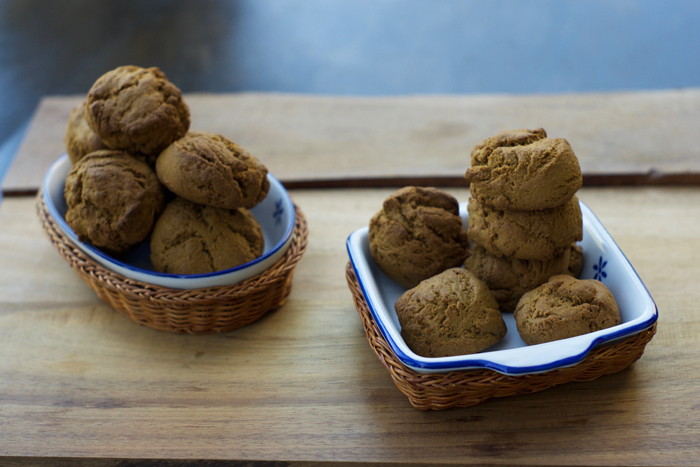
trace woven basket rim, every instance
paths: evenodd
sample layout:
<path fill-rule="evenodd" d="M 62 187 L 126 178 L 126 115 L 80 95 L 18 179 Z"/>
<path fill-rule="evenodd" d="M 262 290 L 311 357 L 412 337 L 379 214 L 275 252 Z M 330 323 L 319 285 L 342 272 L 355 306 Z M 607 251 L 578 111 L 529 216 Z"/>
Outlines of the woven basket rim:
<path fill-rule="evenodd" d="M 260 274 L 235 284 L 202 288 L 186 289 L 169 288 L 128 278 L 101 265 L 88 256 L 58 229 L 55 221 L 46 207 L 41 190 L 37 194 L 37 211 L 47 233 L 54 244 L 64 258 L 70 262 L 82 263 L 91 270 L 91 274 L 101 279 L 105 287 L 110 288 L 118 287 L 121 291 L 143 296 L 146 298 L 164 300 L 171 299 L 176 302 L 195 300 L 204 297 L 208 298 L 229 297 L 236 295 L 244 294 L 279 275 L 284 274 L 290 269 L 295 267 L 305 251 L 308 241 L 308 228 L 305 216 L 299 207 L 294 202 L 295 214 L 295 224 L 292 234 L 292 240 L 284 255 L 274 264 Z"/>
<path fill-rule="evenodd" d="M 422 410 L 441 410 L 453 407 L 468 407 L 484 402 L 493 397 L 503 397 L 538 392 L 563 383 L 589 381 L 604 375 L 622 371 L 641 357 L 646 345 L 656 333 L 657 322 L 651 327 L 621 341 L 592 349 L 583 361 L 571 366 L 557 368 L 539 373 L 515 375 L 508 375 L 489 369 L 474 369 L 454 370 L 444 373 L 419 373 L 406 366 L 397 358 L 384 338 L 372 316 L 355 275 L 352 265 L 349 261 L 346 266 L 346 279 L 371 348 L 388 371 L 399 390 L 408 397 L 410 403 L 416 408 Z"/>

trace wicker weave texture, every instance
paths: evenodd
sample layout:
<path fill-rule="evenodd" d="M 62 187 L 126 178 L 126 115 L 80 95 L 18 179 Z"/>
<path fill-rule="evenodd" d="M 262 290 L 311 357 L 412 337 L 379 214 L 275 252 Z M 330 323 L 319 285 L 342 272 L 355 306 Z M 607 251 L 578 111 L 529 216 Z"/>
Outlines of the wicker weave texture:
<path fill-rule="evenodd" d="M 440 410 L 455 407 L 466 407 L 476 405 L 494 397 L 504 397 L 538 392 L 563 383 L 589 381 L 601 376 L 618 372 L 626 368 L 642 356 L 646 344 L 652 339 L 656 331 L 656 325 L 623 341 L 594 349 L 583 361 L 573 366 L 557 369 L 542 373 L 522 375 L 506 375 L 490 370 L 468 370 L 426 374 L 418 373 L 407 367 L 397 359 L 375 323 L 355 275 L 352 265 L 348 263 L 346 269 L 346 278 L 370 345 L 380 360 L 387 369 L 399 390 L 406 395 L 413 406 L 421 410 Z"/>
<path fill-rule="evenodd" d="M 41 191 L 37 198 L 37 211 L 43 227 L 50 240 L 79 276 L 97 293 L 98 297 L 138 323 L 163 331 L 179 333 L 202 334 L 231 331 L 256 321 L 267 312 L 283 305 L 291 291 L 294 269 L 306 249 L 308 233 L 306 220 L 300 209 L 295 204 L 296 220 L 291 243 L 285 255 L 275 264 L 259 275 L 234 285 L 201 289 L 182 290 L 166 288 L 129 279 L 103 267 L 87 256 L 60 232 L 45 206 Z"/>

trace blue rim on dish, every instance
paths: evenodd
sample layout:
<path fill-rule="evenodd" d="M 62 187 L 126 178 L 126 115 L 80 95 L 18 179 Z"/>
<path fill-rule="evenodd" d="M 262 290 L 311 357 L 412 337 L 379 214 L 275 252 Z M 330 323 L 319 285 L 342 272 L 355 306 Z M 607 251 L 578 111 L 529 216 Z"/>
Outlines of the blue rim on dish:
<path fill-rule="evenodd" d="M 380 271 L 369 255 L 368 236 L 368 227 L 358 229 L 347 238 L 346 247 L 359 285 L 372 316 L 382 335 L 397 358 L 408 367 L 419 373 L 427 373 L 486 369 L 509 375 L 533 374 L 574 365 L 582 361 L 593 348 L 623 340 L 653 326 L 659 317 L 655 302 L 633 267 L 595 215 L 584 203 L 580 202 L 584 226 L 584 271 L 580 278 L 592 278 L 596 276 L 603 280 L 616 297 L 624 323 L 614 327 L 577 337 L 527 347 L 517 336 L 510 336 L 513 347 L 500 349 L 491 348 L 476 354 L 439 358 L 429 358 L 418 356 L 408 348 L 400 335 L 400 328 L 393 309 L 393 298 L 403 290 Z M 466 203 L 460 203 L 460 213 L 466 225 L 467 220 Z M 517 333 L 513 326 L 508 325 L 508 333 Z M 508 318 L 504 312 L 504 319 L 512 321 L 512 313 Z"/>
<path fill-rule="evenodd" d="M 67 154 L 63 154 L 53 163 L 47 172 L 42 183 L 42 194 L 46 207 L 54 221 L 58 224 L 61 231 L 75 244 L 87 253 L 91 253 L 94 259 L 102 258 L 102 263 L 112 264 L 132 272 L 158 278 L 192 281 L 191 280 L 214 278 L 238 272 L 269 260 L 274 255 L 279 254 L 282 248 L 289 245 L 295 225 L 295 212 L 293 202 L 282 185 L 275 177 L 268 173 L 268 179 L 271 185 L 279 188 L 280 198 L 274 201 L 274 211 L 272 215 L 277 223 L 285 209 L 291 218 L 280 240 L 270 247 L 259 257 L 252 261 L 236 267 L 211 273 L 187 275 L 164 273 L 138 267 L 110 256 L 90 244 L 80 241 L 66 221 L 50 195 L 50 183 L 56 183 L 57 171 L 65 171 L 68 158 Z M 249 210 L 255 215 L 257 206 Z M 64 182 L 66 177 L 62 177 Z"/>

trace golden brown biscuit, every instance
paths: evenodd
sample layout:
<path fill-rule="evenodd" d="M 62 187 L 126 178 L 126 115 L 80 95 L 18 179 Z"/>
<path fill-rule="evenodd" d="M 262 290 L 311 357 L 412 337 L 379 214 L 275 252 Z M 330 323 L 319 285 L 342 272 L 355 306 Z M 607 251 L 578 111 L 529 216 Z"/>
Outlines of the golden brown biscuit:
<path fill-rule="evenodd" d="M 582 239 L 582 216 L 577 197 L 575 196 L 567 203 L 559 207 L 537 211 L 508 211 L 498 210 L 480 203 L 475 198 L 470 198 L 468 206 L 469 216 L 469 224 L 468 233 L 470 240 L 482 246 L 491 254 L 501 257 L 511 257 L 517 259 L 527 259 L 542 260 L 554 257 L 572 244 Z"/>
<path fill-rule="evenodd" d="M 570 261 L 568 270 L 569 271 L 565 272 L 573 277 L 578 278 L 582 271 L 584 263 L 584 257 L 582 247 L 573 243 L 570 250 Z"/>
<path fill-rule="evenodd" d="M 497 301 L 502 311 L 512 312 L 523 294 L 548 281 L 551 276 L 568 273 L 570 267 L 572 254 L 575 250 L 576 245 L 572 245 L 561 253 L 549 259 L 543 260 L 522 260 L 506 257 L 498 257 L 490 254 L 484 248 L 477 244 L 472 244 L 468 256 L 464 262 L 464 267 L 472 272 L 487 285 Z"/>
<path fill-rule="evenodd" d="M 424 280 L 449 268 L 459 266 L 466 256 L 468 248 L 467 235 L 463 228 L 457 200 L 452 196 L 434 188 L 404 187 L 386 199 L 381 210 L 370 220 L 369 233 L 370 252 L 373 259 L 384 273 L 401 285 L 407 288 L 414 287 Z"/>
<path fill-rule="evenodd" d="M 514 312 L 517 329 L 523 341 L 530 345 L 568 338 L 608 328 L 622 322 L 617 304 L 612 294 L 603 283 L 595 280 L 579 280 L 567 275 L 553 276 L 546 284 L 524 294 Z"/>
<path fill-rule="evenodd" d="M 582 185 L 582 175 L 578 161 L 568 142 L 562 138 L 548 139 L 544 129 L 536 130 L 514 130 L 502 132 L 479 143 L 471 152 L 471 167 L 465 172 L 465 179 L 471 183 L 471 195 L 482 203 L 501 210 L 539 210 L 557 207 L 568 202 Z"/>
<path fill-rule="evenodd" d="M 204 132 L 189 132 L 186 136 L 170 145 L 161 153 L 156 162 L 156 171 L 161 182 L 175 194 L 196 203 L 227 209 L 245 208 L 249 209 L 255 206 L 265 198 L 269 190 L 268 172 L 266 167 L 242 148 L 223 136 Z"/>
<path fill-rule="evenodd" d="M 229 210 L 196 204 L 181 198 L 175 198 L 165 209 L 156 222 L 151 237 L 151 261 L 157 271 L 176 274 L 201 274 L 219 271 L 235 267 L 252 261 L 263 253 L 264 239 L 262 228 L 252 214 L 246 209 Z"/>
<path fill-rule="evenodd" d="M 67 128 L 64 140 L 67 152 L 72 163 L 74 164 L 84 156 L 89 153 L 100 150 L 107 149 L 106 145 L 102 141 L 87 123 L 85 116 L 85 101 L 81 105 L 77 106 L 71 111 Z"/>
<path fill-rule="evenodd" d="M 460 268 L 451 268 L 422 282 L 418 286 L 407 291 L 395 302 L 395 308 L 401 327 L 401 335 L 410 349 L 417 354 L 426 357 L 441 357 L 476 353 L 500 341 L 506 335 L 506 326 L 494 297 L 484 283 L 468 270 Z"/>
<path fill-rule="evenodd" d="M 65 196 L 68 207 L 66 221 L 81 241 L 87 242 L 112 254 L 123 253 L 146 238 L 151 230 L 157 214 L 164 208 L 164 191 L 153 170 L 143 161 L 123 151 L 100 150 L 86 155 L 73 166 L 66 179 L 65 188 Z"/>
<path fill-rule="evenodd" d="M 89 125 L 109 148 L 123 150 L 133 154 L 156 155 L 174 141 L 184 136 L 190 126 L 190 115 L 189 110 L 182 97 L 181 91 L 157 68 L 146 69 L 135 66 L 123 66 L 106 73 L 96 81 L 88 92 L 86 106 L 85 117 Z"/>

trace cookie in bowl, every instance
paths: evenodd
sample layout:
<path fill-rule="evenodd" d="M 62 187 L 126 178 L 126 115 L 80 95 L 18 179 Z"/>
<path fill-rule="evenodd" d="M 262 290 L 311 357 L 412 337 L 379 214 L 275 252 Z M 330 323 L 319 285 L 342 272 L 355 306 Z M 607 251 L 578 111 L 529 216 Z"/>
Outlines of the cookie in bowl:
<path fill-rule="evenodd" d="M 174 193 L 193 202 L 226 209 L 251 208 L 257 205 L 267 196 L 270 186 L 267 177 L 268 169 L 248 152 L 237 144 L 222 135 L 203 132 L 189 132 L 186 136 L 170 145 L 158 156 L 155 167 L 159 180 Z"/>
<path fill-rule="evenodd" d="M 123 151 L 101 150 L 90 153 L 82 158 L 72 167 L 65 180 L 64 194 L 67 205 L 65 220 L 81 241 L 86 242 L 111 254 L 121 255 L 149 236 L 157 215 L 163 210 L 165 197 L 164 191 L 153 170 L 143 161 Z"/>
<path fill-rule="evenodd" d="M 151 260 L 156 271 L 173 274 L 204 274 L 233 268 L 252 261 L 261 256 L 264 248 L 264 238 L 261 226 L 252 214 L 245 208 L 230 210 L 197 204 L 181 198 L 177 198 L 168 204 L 156 222 L 151 235 Z"/>
<path fill-rule="evenodd" d="M 109 149 L 118 149 L 146 156 L 158 154 L 174 141 L 183 137 L 189 129 L 190 121 L 190 113 L 179 88 L 169 81 L 163 72 L 156 67 L 144 68 L 129 65 L 116 68 L 106 73 L 96 80 L 88 92 L 86 102 L 85 117 L 88 124 Z"/>
<path fill-rule="evenodd" d="M 88 124 L 85 118 L 85 101 L 83 103 L 73 108 L 69 116 L 69 120 L 64 139 L 66 150 L 72 163 L 74 164 L 87 154 L 99 150 L 108 149 L 99 137 Z"/>

